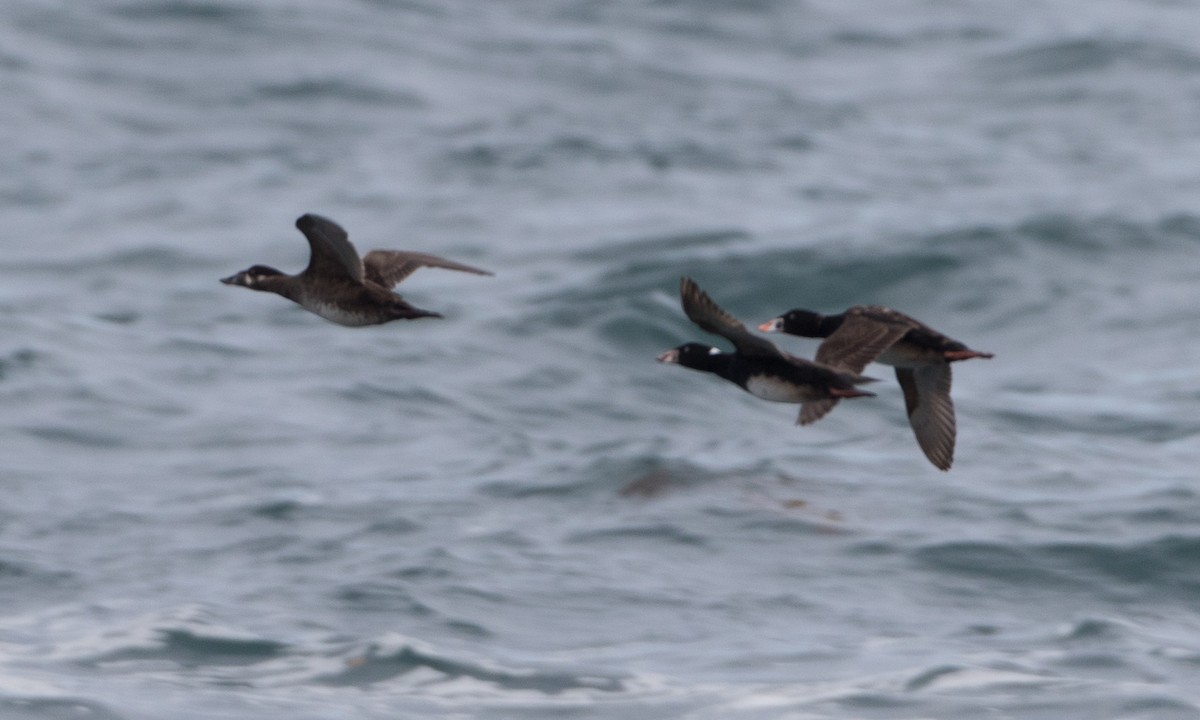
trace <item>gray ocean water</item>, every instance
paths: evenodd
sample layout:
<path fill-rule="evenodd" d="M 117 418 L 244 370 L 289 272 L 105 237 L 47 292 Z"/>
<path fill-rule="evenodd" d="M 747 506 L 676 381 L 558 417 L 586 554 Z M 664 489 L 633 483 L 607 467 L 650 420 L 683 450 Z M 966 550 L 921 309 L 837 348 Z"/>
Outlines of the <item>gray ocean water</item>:
<path fill-rule="evenodd" d="M 950 1 L 480 0 L 6 0 L 0 7 L 0 568 L 0 719 L 299 718 L 817 719 L 822 718 L 1200 718 L 1200 339 L 1195 331 L 1200 261 L 1200 3 L 1189 0 Z M 955 365 L 959 436 L 955 468 L 941 474 L 917 450 L 893 381 L 809 427 L 794 427 L 795 407 L 761 402 L 717 378 L 653 362 L 664 348 L 710 337 L 684 319 L 676 295 L 679 275 L 690 274 L 730 311 L 755 324 L 796 305 L 832 312 L 864 301 L 898 307 L 996 358 Z M 493 279 L 425 269 L 401 287 L 410 301 L 447 317 L 360 329 L 337 327 L 277 297 L 219 285 L 217 279 L 258 262 L 299 271 L 308 248 L 291 223 L 306 211 L 344 223 L 358 247 L 428 250 L 496 271 Z M 783 337 L 787 349 L 811 356 L 813 342 Z"/>

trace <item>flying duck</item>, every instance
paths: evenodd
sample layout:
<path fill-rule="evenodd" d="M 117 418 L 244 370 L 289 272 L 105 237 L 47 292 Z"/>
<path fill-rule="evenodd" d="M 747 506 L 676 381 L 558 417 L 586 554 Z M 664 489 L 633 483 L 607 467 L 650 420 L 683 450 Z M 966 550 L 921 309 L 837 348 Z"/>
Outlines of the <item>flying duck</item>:
<path fill-rule="evenodd" d="M 785 353 L 767 339 L 754 335 L 737 319 L 719 306 L 691 278 L 683 277 L 680 284 L 681 303 L 686 316 L 702 329 L 725 338 L 733 344 L 735 352 L 726 352 L 714 347 L 698 343 L 687 343 L 658 355 L 658 361 L 716 374 L 764 400 L 802 404 L 797 424 L 808 424 L 822 417 L 829 409 L 814 415 L 812 408 L 837 399 L 870 396 L 874 394 L 857 389 L 855 385 L 874 381 L 855 372 L 847 371 L 836 365 L 816 363 Z"/>
<path fill-rule="evenodd" d="M 391 289 L 421 267 L 437 267 L 481 275 L 493 275 L 487 271 L 426 253 L 405 251 L 373 250 L 360 259 L 345 230 L 333 220 L 314 214 L 304 214 L 296 220 L 296 227 L 304 234 L 311 248 L 309 266 L 294 276 L 265 265 L 255 265 L 234 275 L 221 279 L 222 283 L 275 293 L 295 302 L 314 314 L 341 325 L 355 327 L 381 324 L 395 320 L 442 316 L 438 313 L 414 307 Z"/>
<path fill-rule="evenodd" d="M 827 316 L 803 309 L 792 310 L 759 326 L 762 331 L 825 339 L 818 349 L 815 358 L 819 362 L 826 362 L 832 357 L 842 358 L 849 370 L 860 373 L 870 361 L 874 361 L 893 366 L 904 395 L 907 414 L 919 446 L 933 465 L 947 471 L 952 465 L 956 436 L 955 410 L 950 395 L 952 377 L 950 363 L 975 358 L 992 358 L 994 354 L 974 350 L 901 312 L 883 306 L 861 305 L 852 307 L 840 314 Z"/>

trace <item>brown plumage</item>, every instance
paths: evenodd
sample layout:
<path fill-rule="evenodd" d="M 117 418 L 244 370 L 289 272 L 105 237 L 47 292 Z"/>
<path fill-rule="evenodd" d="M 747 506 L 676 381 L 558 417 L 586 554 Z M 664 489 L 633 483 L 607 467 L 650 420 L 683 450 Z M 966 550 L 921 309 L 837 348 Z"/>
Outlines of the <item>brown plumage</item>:
<path fill-rule="evenodd" d="M 344 229 L 333 221 L 315 214 L 306 214 L 297 219 L 296 226 L 307 239 L 311 250 L 310 261 L 306 268 L 296 275 L 289 275 L 268 266 L 255 265 L 220 282 L 278 294 L 299 304 L 307 310 L 333 322 L 347 326 L 361 326 L 381 324 L 394 320 L 442 316 L 438 313 L 414 307 L 390 289 L 421 267 L 435 267 L 482 275 L 492 275 L 488 271 L 426 253 L 405 251 L 373 250 L 360 258 Z"/>

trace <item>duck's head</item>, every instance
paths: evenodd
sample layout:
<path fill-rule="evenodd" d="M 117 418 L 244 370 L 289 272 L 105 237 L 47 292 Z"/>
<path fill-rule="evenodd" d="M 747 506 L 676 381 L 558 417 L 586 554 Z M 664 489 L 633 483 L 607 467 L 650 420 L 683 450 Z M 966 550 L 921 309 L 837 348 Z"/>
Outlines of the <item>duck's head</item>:
<path fill-rule="evenodd" d="M 708 367 L 713 359 L 724 354 L 719 348 L 699 343 L 687 343 L 662 353 L 656 358 L 659 363 L 676 364 L 695 369 L 702 369 Z"/>
<path fill-rule="evenodd" d="M 271 267 L 263 265 L 256 265 L 219 281 L 225 284 L 241 286 L 258 290 L 269 289 L 263 286 L 266 279 L 286 275 L 283 272 Z"/>
<path fill-rule="evenodd" d="M 820 337 L 819 330 L 824 318 L 821 314 L 802 309 L 795 309 L 759 325 L 758 330 L 765 332 L 778 332 L 805 337 Z"/>

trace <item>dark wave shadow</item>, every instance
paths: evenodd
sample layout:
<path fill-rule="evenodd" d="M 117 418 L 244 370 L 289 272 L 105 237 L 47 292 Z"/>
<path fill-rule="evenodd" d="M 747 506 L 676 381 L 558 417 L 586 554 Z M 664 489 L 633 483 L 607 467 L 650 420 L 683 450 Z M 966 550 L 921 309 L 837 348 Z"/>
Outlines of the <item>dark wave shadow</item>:
<path fill-rule="evenodd" d="M 422 651 L 411 646 L 406 646 L 393 653 L 378 655 L 374 650 L 348 661 L 346 670 L 319 678 L 319 682 L 333 686 L 366 686 L 400 677 L 419 670 L 431 670 L 440 674 L 443 682 L 467 678 L 491 684 L 503 690 L 529 690 L 551 695 L 578 689 L 617 692 L 624 690 L 624 684 L 620 678 L 533 669 L 525 670 L 486 667 L 477 663 L 449 658 Z"/>
<path fill-rule="evenodd" d="M 0 716 L 7 720 L 62 720 L 66 718 L 77 718 L 83 720 L 126 720 L 125 716 L 119 715 L 102 704 L 81 698 L 69 697 L 0 697 Z"/>
<path fill-rule="evenodd" d="M 1159 42 L 1151 43 L 1142 41 L 1092 37 L 1057 41 L 1026 46 L 1018 50 L 996 55 L 983 61 L 983 66 L 993 78 L 1027 82 L 1032 77 L 1048 77 L 1101 72 L 1123 62 L 1143 70 L 1163 69 L 1195 72 L 1200 69 L 1200 55 L 1181 47 L 1175 47 Z"/>
<path fill-rule="evenodd" d="M 1016 586 L 1046 590 L 1088 591 L 1111 598 L 1149 592 L 1155 594 L 1160 602 L 1172 599 L 1181 603 L 1194 603 L 1200 600 L 1200 537 L 1167 536 L 1144 542 L 1127 544 L 1105 543 L 1069 543 L 1021 544 L 986 542 L 957 542 L 934 545 L 918 549 L 911 555 L 918 564 L 936 572 L 988 580 Z"/>
<path fill-rule="evenodd" d="M 191 668 L 221 666 L 248 666 L 268 661 L 282 656 L 288 648 L 285 644 L 267 639 L 227 637 L 199 634 L 189 630 L 175 628 L 171 629 L 161 629 L 157 632 L 158 642 L 152 646 L 121 648 L 90 659 L 82 664 L 91 665 L 102 665 L 124 661 L 155 660 L 168 661 L 182 667 Z"/>

